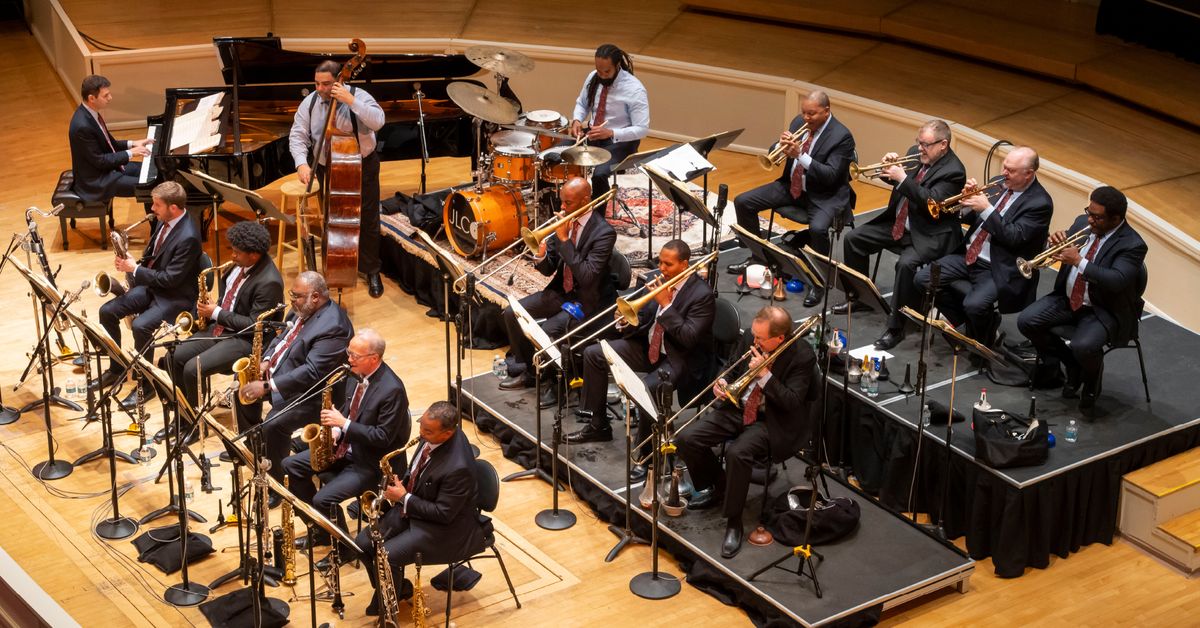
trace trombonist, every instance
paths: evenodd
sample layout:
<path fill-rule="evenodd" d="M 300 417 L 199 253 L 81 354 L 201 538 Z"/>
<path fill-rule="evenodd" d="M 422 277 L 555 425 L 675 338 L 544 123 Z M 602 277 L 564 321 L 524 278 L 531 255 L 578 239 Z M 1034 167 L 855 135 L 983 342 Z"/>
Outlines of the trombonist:
<path fill-rule="evenodd" d="M 521 305 L 536 319 L 544 319 L 541 326 L 551 338 L 560 338 L 577 322 L 563 307 L 567 302 L 577 302 L 587 319 L 613 303 L 616 297 L 615 283 L 609 269 L 609 262 L 616 240 L 616 232 L 606 219 L 603 208 L 592 208 L 573 220 L 560 222 L 553 236 L 542 241 L 535 256 L 535 267 L 541 274 L 551 277 L 550 283 L 542 290 L 520 300 Z M 511 307 L 506 307 L 502 314 L 515 363 L 524 366 L 524 371 L 499 382 L 499 388 L 509 390 L 532 387 L 535 382 L 535 368 L 532 362 L 533 346 L 524 334 Z M 591 201 L 591 185 L 583 178 L 572 178 L 562 188 L 560 218 L 578 211 Z M 544 387 L 539 400 L 543 408 L 557 404 L 557 390 L 552 377 L 542 379 Z"/>
<path fill-rule="evenodd" d="M 236 360 L 252 353 L 251 337 L 248 331 L 235 335 L 252 326 L 259 315 L 276 307 L 283 299 L 283 281 L 275 264 L 269 254 L 271 239 L 267 228 L 253 219 L 234 223 L 226 232 L 233 266 L 219 281 L 218 302 L 214 304 L 205 299 L 196 303 L 197 319 L 209 320 L 207 328 L 196 332 L 175 350 L 169 369 L 191 407 L 197 407 L 199 402 L 198 375 L 205 378 L 217 372 L 228 373 Z M 154 438 L 159 442 L 167 436 L 165 427 Z M 191 426 L 183 425 L 183 433 L 189 434 Z M 199 437 L 197 433 L 189 435 L 189 442 Z M 270 341 L 274 330 L 268 332 L 265 341 Z M 283 316 L 277 315 L 271 320 L 279 320 Z"/>
<path fill-rule="evenodd" d="M 135 315 L 131 325 L 135 350 L 152 362 L 154 332 L 166 321 L 172 321 L 182 311 L 192 311 L 198 296 L 198 278 L 202 253 L 198 228 L 186 210 L 187 195 L 180 183 L 169 181 L 153 187 L 151 211 L 158 220 L 140 260 L 117 256 L 113 262 L 116 270 L 131 277 L 129 290 L 101 305 L 99 312 L 100 323 L 118 346 L 122 337 L 120 321 L 127 316 Z M 115 361 L 88 386 L 100 391 L 114 384 L 124 370 Z M 120 402 L 124 409 L 133 409 L 137 404 L 137 393 L 135 389 Z M 154 398 L 154 386 L 143 386 L 143 400 Z"/>
<path fill-rule="evenodd" d="M 732 558 L 740 550 L 743 534 L 742 518 L 753 466 L 769 454 L 776 458 L 790 457 L 804 445 L 810 436 L 810 410 L 819 390 L 820 376 L 815 354 L 808 342 L 796 341 L 779 351 L 791 335 L 793 326 L 790 315 L 782 307 L 771 305 L 763 308 L 756 315 L 742 342 L 743 354 L 749 356 L 748 362 L 733 370 L 729 376 L 741 375 L 761 367 L 759 374 L 741 394 L 740 407 L 726 401 L 718 401 L 714 410 L 682 430 L 676 439 L 678 453 L 687 466 L 695 488 L 688 505 L 689 511 L 711 508 L 723 499 L 723 513 L 728 521 L 721 551 L 723 558 Z M 724 476 L 711 447 L 726 442 Z M 725 398 L 727 382 L 722 378 L 713 383 L 713 393 L 718 399 Z"/>
<path fill-rule="evenodd" d="M 969 227 L 957 253 L 942 257 L 933 263 L 940 265 L 940 283 L 936 298 L 939 311 L 956 327 L 966 324 L 966 335 L 989 348 L 995 341 L 1002 314 L 1021 311 L 1035 300 L 1038 281 L 1037 271 L 1028 279 L 1018 271 L 1016 259 L 1031 259 L 1044 248 L 1053 211 L 1053 200 L 1037 179 L 1040 157 L 1032 148 L 1022 146 L 1014 149 L 1005 157 L 1002 167 L 1003 189 L 994 201 L 982 193 L 970 194 L 959 202 L 966 211 L 960 220 Z M 921 292 L 928 288 L 931 280 L 931 266 L 924 266 L 915 275 L 915 284 Z M 980 188 L 979 181 L 967 179 L 964 194 Z M 965 296 L 953 287 L 958 282 L 967 282 L 970 287 Z"/>
<path fill-rule="evenodd" d="M 964 165 L 951 148 L 951 130 L 945 121 L 935 119 L 927 122 L 918 129 L 916 144 L 907 151 L 906 156 L 918 155 L 920 165 L 913 176 L 901 165 L 895 164 L 884 168 L 881 174 L 893 187 L 886 210 L 865 224 L 855 228 L 845 237 L 843 244 L 845 264 L 861 274 L 869 276 L 869 256 L 886 249 L 899 255 L 887 329 L 873 345 L 879 350 L 887 350 L 896 346 L 904 337 L 905 318 L 899 309 L 904 306 L 921 308 L 913 277 L 919 267 L 951 252 L 960 242 L 962 235 L 958 217 L 947 211 L 934 218 L 926 207 L 930 199 L 940 202 L 961 190 L 966 180 Z M 834 314 L 845 314 L 852 306 L 854 311 L 869 311 L 871 306 L 853 301 L 834 307 Z M 887 153 L 882 161 L 895 162 L 901 158 L 897 153 Z"/>
<path fill-rule="evenodd" d="M 389 452 L 402 446 L 412 428 L 407 395 L 403 382 L 383 359 L 387 343 L 379 333 L 369 328 L 362 328 L 350 341 L 346 352 L 353 375 L 359 380 L 347 386 L 345 399 L 334 408 L 320 410 L 319 421 L 321 427 L 330 429 L 332 437 L 326 444 L 315 440 L 309 442 L 309 449 L 286 458 L 283 462 L 284 473 L 290 478 L 290 489 L 297 497 L 313 506 L 318 513 L 328 517 L 343 529 L 347 528 L 341 502 L 378 487 L 381 478 L 380 461 Z M 319 492 L 314 485 L 313 450 L 317 447 L 328 447 L 321 455 L 329 456 L 333 461 L 326 469 L 333 477 L 323 481 Z M 318 529 L 314 538 L 307 536 L 296 539 L 295 547 L 302 550 L 312 546 L 328 545 L 331 541 L 329 533 Z M 390 462 L 404 470 L 406 458 L 402 453 Z M 338 555 L 352 557 L 351 548 L 341 548 Z"/>
<path fill-rule="evenodd" d="M 688 271 L 691 275 L 672 288 L 657 291 L 639 313 L 637 326 L 624 325 L 619 321 L 616 328 L 624 331 L 624 337 L 610 342 L 611 346 L 634 371 L 647 373 L 642 380 L 653 395 L 665 377 L 675 388 L 688 377 L 701 378 L 712 354 L 712 325 L 715 313 L 715 298 L 709 284 L 690 268 L 691 249 L 684 240 L 674 239 L 665 244 L 659 254 L 660 277 L 646 288 L 652 289 Z M 583 387 L 581 396 L 584 412 L 589 415 L 589 422 L 581 429 L 568 435 L 566 440 L 571 443 L 603 442 L 613 440 L 606 409 L 609 367 L 600 345 L 586 347 L 583 354 Z M 638 441 L 644 441 L 652 417 L 640 417 Z M 643 467 L 635 475 L 640 476 L 646 472 Z"/>

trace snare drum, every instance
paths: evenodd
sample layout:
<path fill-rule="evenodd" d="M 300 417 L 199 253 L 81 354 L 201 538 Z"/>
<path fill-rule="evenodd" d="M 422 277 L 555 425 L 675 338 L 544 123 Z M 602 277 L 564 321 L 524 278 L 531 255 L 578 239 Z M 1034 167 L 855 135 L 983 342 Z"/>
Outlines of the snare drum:
<path fill-rule="evenodd" d="M 491 134 L 489 138 L 489 149 L 493 151 L 497 148 L 502 147 L 520 147 L 531 148 L 534 146 L 536 138 L 534 134 L 529 132 L 509 130 L 500 130 Z"/>
<path fill-rule="evenodd" d="M 555 184 L 562 184 L 572 177 L 585 177 L 585 170 L 583 166 L 567 163 L 561 160 L 561 153 L 571 147 L 565 146 L 558 146 L 542 151 L 539 155 L 539 175 L 541 180 Z M 546 158 L 552 154 L 557 154 L 560 158 L 553 163 L 549 163 Z"/>
<path fill-rule="evenodd" d="M 549 110 L 535 110 L 526 112 L 524 116 L 524 121 L 518 120 L 518 124 L 526 126 L 542 128 L 561 133 L 566 131 L 568 122 L 566 118 L 555 111 Z M 536 150 L 543 151 L 552 147 L 559 141 L 555 138 L 550 136 L 538 135 L 536 139 Z"/>
<path fill-rule="evenodd" d="M 519 189 L 501 185 L 485 188 L 480 194 L 472 188 L 459 190 L 447 198 L 444 208 L 444 224 L 448 239 L 453 249 L 465 257 L 479 257 L 485 249 L 490 252 L 498 250 L 515 241 L 520 235 L 520 229 L 528 226 L 525 202 Z"/>
<path fill-rule="evenodd" d="M 520 184 L 531 183 L 535 175 L 535 162 L 536 154 L 531 148 L 515 146 L 500 146 L 493 151 L 491 170 L 493 180 L 505 183 Z"/>

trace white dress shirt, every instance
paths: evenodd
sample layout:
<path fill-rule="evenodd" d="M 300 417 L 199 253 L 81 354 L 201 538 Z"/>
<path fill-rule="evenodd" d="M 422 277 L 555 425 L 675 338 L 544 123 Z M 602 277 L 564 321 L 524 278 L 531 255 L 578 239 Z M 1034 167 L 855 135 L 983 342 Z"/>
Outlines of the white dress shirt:
<path fill-rule="evenodd" d="M 624 70 L 618 70 L 613 83 L 608 89 L 605 111 L 605 128 L 613 131 L 612 142 L 618 142 L 640 140 L 648 134 L 650 120 L 648 96 L 643 84 L 632 74 Z M 586 78 L 574 108 L 573 119 L 583 122 L 596 111 L 604 87 L 601 83 L 596 86 L 596 92 L 592 102 L 588 103 L 588 84 L 596 73 L 594 69 Z"/>

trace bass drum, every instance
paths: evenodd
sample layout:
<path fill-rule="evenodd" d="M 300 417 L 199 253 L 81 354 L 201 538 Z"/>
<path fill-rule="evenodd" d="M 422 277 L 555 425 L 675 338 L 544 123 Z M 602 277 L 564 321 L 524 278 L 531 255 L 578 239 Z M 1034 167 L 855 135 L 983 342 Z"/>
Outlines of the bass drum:
<path fill-rule="evenodd" d="M 484 250 L 494 252 L 519 239 L 521 228 L 528 226 L 528 222 L 525 203 L 520 190 L 512 187 L 497 185 L 485 189 L 479 194 L 472 188 L 457 191 L 448 197 L 444 207 L 444 225 L 451 247 L 461 255 L 469 258 L 481 256 Z"/>

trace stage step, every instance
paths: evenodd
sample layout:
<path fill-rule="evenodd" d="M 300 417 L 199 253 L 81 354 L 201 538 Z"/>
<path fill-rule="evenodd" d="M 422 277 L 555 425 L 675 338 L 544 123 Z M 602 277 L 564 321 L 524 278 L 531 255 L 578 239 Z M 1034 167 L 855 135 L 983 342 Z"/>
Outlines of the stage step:
<path fill-rule="evenodd" d="M 1188 574 L 1192 574 L 1200 570 L 1200 448 L 1196 448 L 1125 475 L 1122 482 L 1120 513 L 1120 532 L 1130 541 Z"/>

